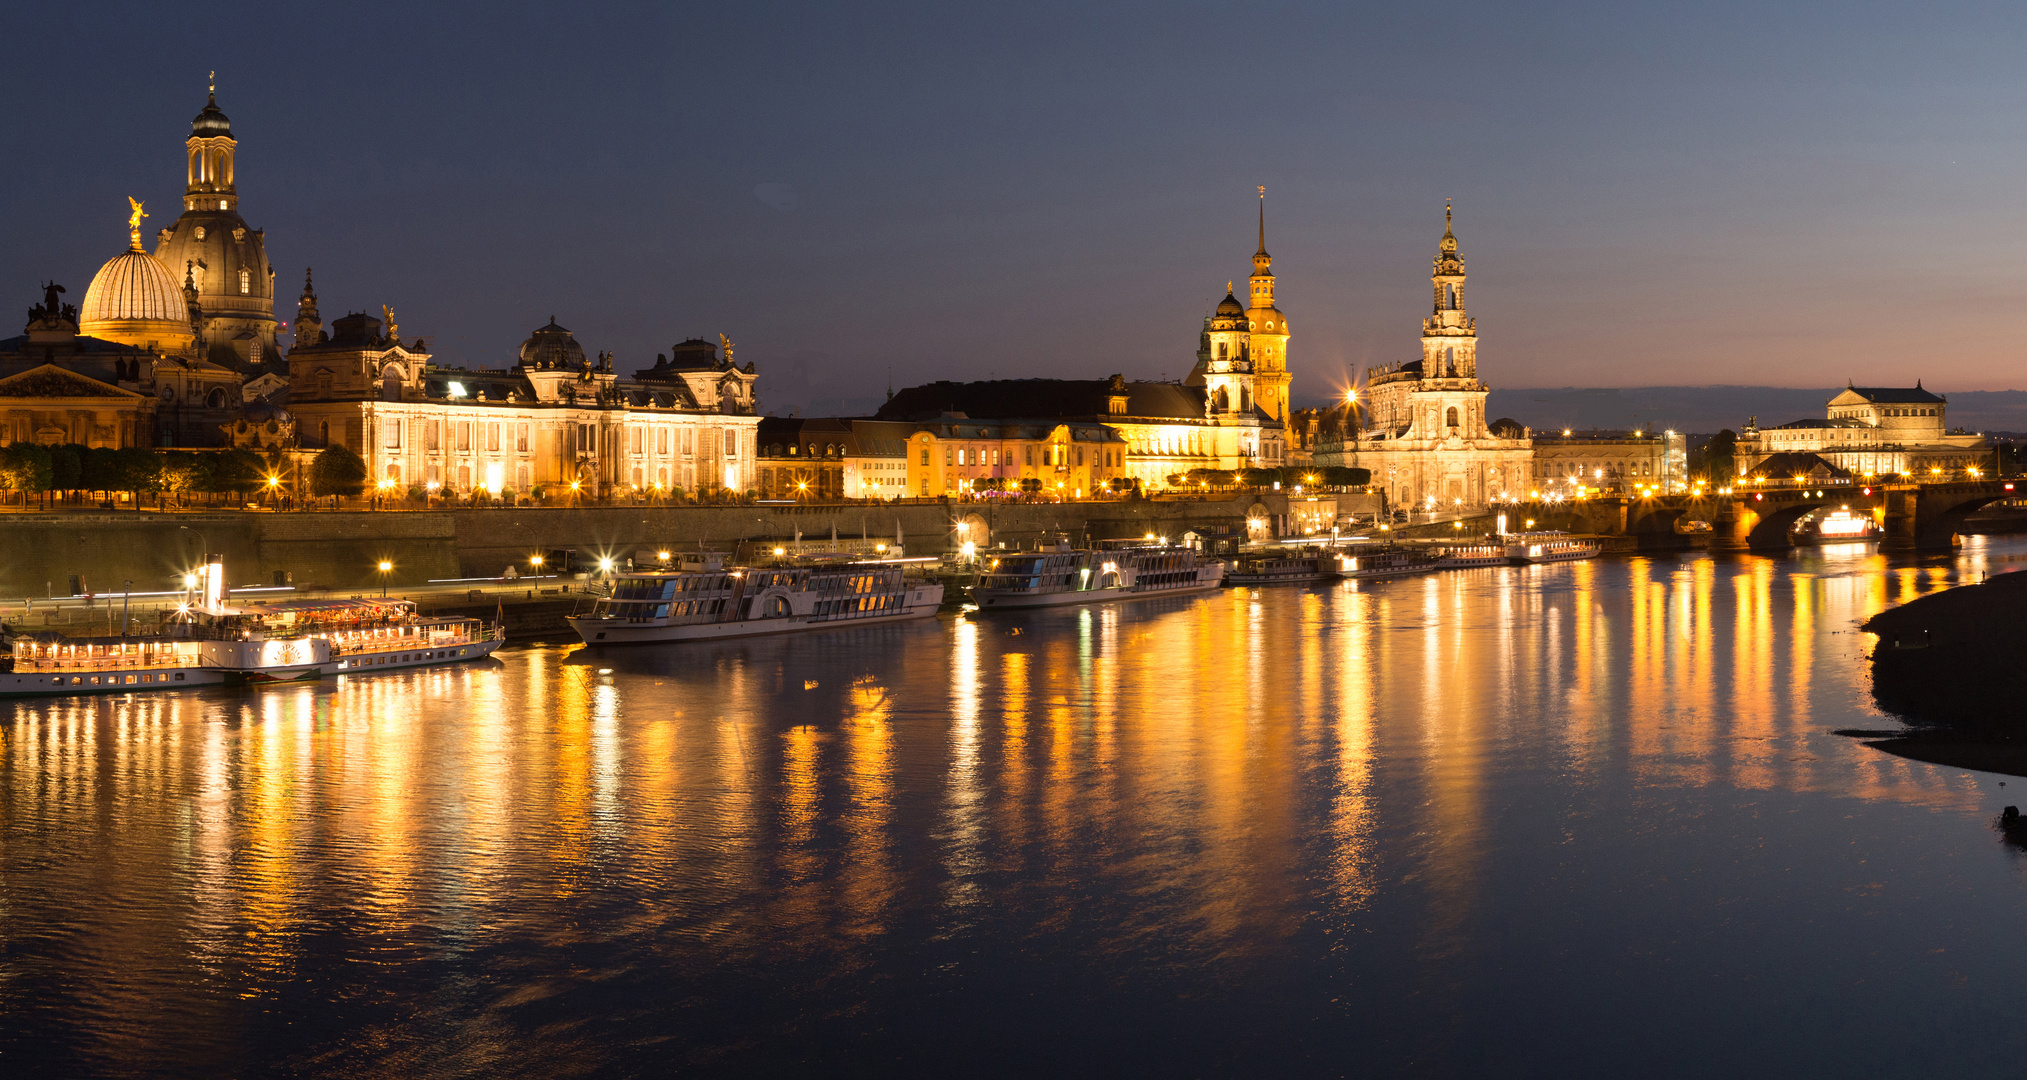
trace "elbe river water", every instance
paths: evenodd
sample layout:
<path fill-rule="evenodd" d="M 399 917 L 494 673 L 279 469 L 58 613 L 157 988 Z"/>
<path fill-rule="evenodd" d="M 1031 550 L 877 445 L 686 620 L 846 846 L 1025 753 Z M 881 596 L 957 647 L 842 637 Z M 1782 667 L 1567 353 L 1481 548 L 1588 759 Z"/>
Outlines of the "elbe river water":
<path fill-rule="evenodd" d="M 2027 863 L 1993 828 L 2006 778 L 1891 757 L 1832 730 L 1894 726 L 1871 705 L 1862 619 L 1882 607 L 2027 560 L 2027 544 L 1975 539 L 1954 559 L 1889 561 L 1860 546 L 1805 550 L 1785 558 L 1642 557 L 1305 588 L 1283 587 L 709 645 L 598 651 L 558 645 L 507 649 L 492 662 L 282 688 L 7 703 L 0 729 L 0 1075 L 29 1076 L 494 1076 L 827 1075 L 1998 1076 L 2026 1069 Z"/>

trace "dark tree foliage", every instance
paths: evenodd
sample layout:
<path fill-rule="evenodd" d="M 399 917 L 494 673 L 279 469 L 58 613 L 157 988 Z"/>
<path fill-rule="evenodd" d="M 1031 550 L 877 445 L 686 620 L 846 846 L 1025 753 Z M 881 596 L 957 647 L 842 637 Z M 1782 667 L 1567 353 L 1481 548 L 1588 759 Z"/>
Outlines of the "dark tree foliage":
<path fill-rule="evenodd" d="M 75 444 L 64 444 L 49 449 L 52 471 L 50 486 L 52 490 L 65 491 L 76 490 L 83 480 L 83 462 L 85 447 Z"/>
<path fill-rule="evenodd" d="M 320 452 L 313 460 L 310 473 L 311 492 L 318 497 L 355 496 L 365 490 L 367 471 L 364 461 L 348 448 L 340 445 L 330 447 Z"/>
<path fill-rule="evenodd" d="M 213 491 L 245 493 L 263 488 L 269 473 L 268 463 L 258 454 L 245 448 L 233 448 L 215 456 L 216 461 L 212 481 Z M 362 478 L 364 466 L 361 462 Z"/>

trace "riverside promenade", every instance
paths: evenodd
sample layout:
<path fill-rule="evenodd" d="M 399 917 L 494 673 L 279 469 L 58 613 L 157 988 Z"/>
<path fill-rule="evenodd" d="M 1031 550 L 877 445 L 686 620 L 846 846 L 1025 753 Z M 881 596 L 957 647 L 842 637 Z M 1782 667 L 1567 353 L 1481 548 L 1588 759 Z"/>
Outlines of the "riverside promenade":
<path fill-rule="evenodd" d="M 1288 494 L 1247 492 L 1210 497 L 1054 502 L 749 503 L 384 511 L 94 511 L 0 514 L 0 603 L 11 616 L 22 601 L 85 593 L 156 592 L 176 588 L 181 576 L 206 552 L 223 554 L 233 586 L 274 583 L 279 574 L 299 590 L 411 589 L 433 580 L 498 577 L 510 566 L 527 575 L 530 556 L 567 547 L 583 558 L 630 557 L 636 550 L 729 550 L 742 540 L 820 538 L 896 540 L 914 554 L 943 554 L 971 543 L 980 550 L 1062 534 L 1081 541 L 1153 535 L 1175 538 L 1189 531 L 1266 536 L 1288 533 L 1294 519 Z"/>

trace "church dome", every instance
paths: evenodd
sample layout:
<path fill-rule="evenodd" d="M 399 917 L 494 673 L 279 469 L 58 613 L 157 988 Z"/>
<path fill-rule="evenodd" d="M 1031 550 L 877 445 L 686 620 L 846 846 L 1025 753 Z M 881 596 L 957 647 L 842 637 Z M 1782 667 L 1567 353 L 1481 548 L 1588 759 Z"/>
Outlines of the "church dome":
<path fill-rule="evenodd" d="M 1245 308 L 1238 302 L 1232 293 L 1228 292 L 1227 296 L 1216 306 L 1215 313 L 1220 316 L 1244 316 Z"/>
<path fill-rule="evenodd" d="M 587 362 L 584 352 L 569 330 L 560 326 L 553 317 L 548 324 L 534 331 L 520 348 L 519 363 L 522 368 L 532 370 L 562 370 L 577 371 Z"/>
<path fill-rule="evenodd" d="M 210 97 L 204 109 L 192 120 L 192 137 L 204 138 L 222 136 L 231 137 L 230 121 L 218 107 L 214 93 Z"/>
<path fill-rule="evenodd" d="M 108 261 L 96 274 L 86 292 L 80 312 L 80 332 L 84 335 L 162 351 L 178 351 L 194 344 L 186 299 L 173 274 L 160 260 L 135 246 Z"/>

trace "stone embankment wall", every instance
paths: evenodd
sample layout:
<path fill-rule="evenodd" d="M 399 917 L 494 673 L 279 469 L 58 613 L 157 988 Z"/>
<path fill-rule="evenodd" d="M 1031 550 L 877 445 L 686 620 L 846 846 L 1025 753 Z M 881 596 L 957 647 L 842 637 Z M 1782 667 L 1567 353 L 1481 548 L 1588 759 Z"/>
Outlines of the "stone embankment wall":
<path fill-rule="evenodd" d="M 911 554 L 942 554 L 968 540 L 986 548 L 1065 533 L 1077 542 L 1154 534 L 1174 538 L 1196 528 L 1247 528 L 1269 533 L 1287 520 L 1287 499 L 1275 493 L 1226 499 L 1017 504 L 959 503 L 819 505 L 639 506 L 391 512 L 0 514 L 0 604 L 20 597 L 67 596 L 72 575 L 81 576 L 83 590 L 101 594 L 170 589 L 204 552 L 223 553 L 232 585 L 266 584 L 287 573 L 295 583 L 353 589 L 381 584 L 375 566 L 383 559 L 393 563 L 392 586 L 434 579 L 498 575 L 511 563 L 526 569 L 529 554 L 559 548 L 624 557 L 645 548 L 730 550 L 741 539 L 828 538 L 901 538 Z"/>

